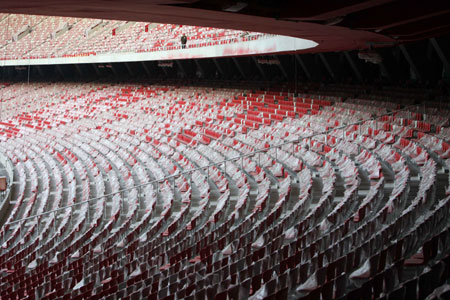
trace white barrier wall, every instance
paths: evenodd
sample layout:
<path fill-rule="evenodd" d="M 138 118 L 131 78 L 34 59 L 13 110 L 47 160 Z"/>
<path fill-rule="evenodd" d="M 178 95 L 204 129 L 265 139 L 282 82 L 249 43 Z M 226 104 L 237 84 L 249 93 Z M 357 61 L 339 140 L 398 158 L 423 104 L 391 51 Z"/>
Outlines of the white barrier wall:
<path fill-rule="evenodd" d="M 314 41 L 284 36 L 270 35 L 266 37 L 251 41 L 219 45 L 207 46 L 196 48 L 191 48 L 137 53 L 133 52 L 100 54 L 88 56 L 72 57 L 8 60 L 0 61 L 0 66 L 40 65 L 59 64 L 103 63 L 167 60 L 181 59 L 202 58 L 224 57 L 235 56 L 261 54 L 283 52 L 308 49 L 316 47 L 318 44 Z"/>
<path fill-rule="evenodd" d="M 13 165 L 10 159 L 6 157 L 3 153 L 0 153 L 0 164 L 4 166 L 6 170 L 7 174 L 6 176 L 7 178 L 7 188 L 5 192 L 4 191 L 0 199 L 0 220 L 6 220 L 5 215 L 8 209 L 10 200 L 11 198 L 11 190 L 13 179 L 14 173 L 13 169 Z"/>

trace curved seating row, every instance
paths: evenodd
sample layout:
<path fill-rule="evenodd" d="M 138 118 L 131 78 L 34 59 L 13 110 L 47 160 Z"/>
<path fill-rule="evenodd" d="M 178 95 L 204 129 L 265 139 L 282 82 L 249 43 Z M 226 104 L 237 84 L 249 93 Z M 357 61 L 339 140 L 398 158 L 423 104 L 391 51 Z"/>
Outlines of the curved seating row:
<path fill-rule="evenodd" d="M 107 53 L 140 52 L 148 52 L 181 49 L 180 39 L 184 34 L 188 40 L 186 48 L 195 48 L 234 43 L 239 43 L 264 38 L 266 34 L 234 30 L 205 27 L 137 22 L 60 17 L 4 14 L 0 14 L 0 23 L 2 39 L 0 39 L 0 46 L 5 50 L 1 60 L 30 59 L 55 58 L 89 56 Z"/>
<path fill-rule="evenodd" d="M 348 104 L 309 97 L 220 89 L 214 91 L 159 85 L 93 84 L 88 85 L 66 84 L 58 87 L 43 85 L 36 90 L 52 100 L 48 105 L 24 104 L 31 109 L 14 113 L 1 126 L 0 149 L 15 165 L 14 193 L 10 215 L 0 232 L 2 244 L 0 258 L 0 294 L 1 298 L 78 299 L 286 299 L 291 298 L 322 299 L 412 296 L 408 289 L 434 275 L 426 266 L 439 270 L 447 269 L 449 184 L 446 141 L 439 137 L 447 129 L 434 127 L 425 134 L 421 128 L 378 115 L 375 109 L 363 109 L 372 102 L 351 100 Z M 7 86 L 9 104 L 21 103 L 29 92 L 24 86 Z M 420 296 L 431 294 L 445 280 L 442 275 L 435 284 L 418 288 Z"/>

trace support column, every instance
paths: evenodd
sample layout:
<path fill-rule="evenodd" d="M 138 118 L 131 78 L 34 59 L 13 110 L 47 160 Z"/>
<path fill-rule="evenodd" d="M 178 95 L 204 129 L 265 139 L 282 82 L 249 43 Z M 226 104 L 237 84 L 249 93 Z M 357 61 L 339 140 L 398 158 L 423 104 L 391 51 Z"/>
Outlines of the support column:
<path fill-rule="evenodd" d="M 266 81 L 267 79 L 266 75 L 264 71 L 260 65 L 257 61 L 255 57 L 256 56 L 252 56 L 252 59 L 260 73 Z"/>
<path fill-rule="evenodd" d="M 199 70 L 201 71 L 204 76 L 205 74 L 204 70 L 203 68 L 200 64 L 197 59 L 194 59 L 194 62 Z"/>
<path fill-rule="evenodd" d="M 130 75 L 134 77 L 135 74 L 134 73 L 129 64 L 130 63 L 125 62 L 125 66 Z"/>
<path fill-rule="evenodd" d="M 325 67 L 332 78 L 333 79 L 335 79 L 335 75 L 331 67 L 326 59 L 324 54 L 323 53 L 319 53 L 319 56 Z"/>
<path fill-rule="evenodd" d="M 118 77 L 118 73 L 117 73 L 116 69 L 115 69 L 113 64 L 109 64 L 111 65 L 111 69 L 115 76 Z"/>
<path fill-rule="evenodd" d="M 444 69 L 446 73 L 450 74 L 450 65 L 448 60 L 435 38 L 431 38 L 430 41 L 431 44 L 435 50 L 438 55 L 440 59 L 443 64 Z"/>
<path fill-rule="evenodd" d="M 223 76 L 225 76 L 225 73 L 224 73 L 222 68 L 216 59 L 217 58 L 213 58 L 213 61 L 218 70 L 221 74 Z"/>
<path fill-rule="evenodd" d="M 176 63 L 178 67 L 182 72 L 185 78 L 187 77 L 187 73 L 186 73 L 184 68 L 179 60 L 176 60 Z"/>
<path fill-rule="evenodd" d="M 311 77 L 311 76 L 309 71 L 303 61 L 301 57 L 297 54 L 295 54 L 295 57 L 298 62 L 302 68 L 302 69 L 304 72 L 306 76 L 310 81 Z"/>
<path fill-rule="evenodd" d="M 36 68 L 40 76 L 44 78 L 45 76 L 45 75 L 40 66 L 38 65 L 37 64 Z"/>
<path fill-rule="evenodd" d="M 360 72 L 353 60 L 348 51 L 346 51 L 345 50 L 344 55 L 346 58 L 351 67 L 357 78 L 361 83 L 362 81 L 362 77 Z"/>
<path fill-rule="evenodd" d="M 102 75 L 101 74 L 96 64 L 92 64 L 92 66 L 93 66 L 95 71 L 98 76 Z"/>
<path fill-rule="evenodd" d="M 74 65 L 74 66 L 77 72 L 80 76 L 81 77 L 83 77 L 83 73 L 79 65 L 77 64 Z"/>
<path fill-rule="evenodd" d="M 285 78 L 288 79 L 288 76 L 283 66 L 282 66 L 281 62 L 278 57 L 274 56 L 273 55 L 274 59 L 275 59 L 279 61 L 280 63 L 278 64 L 277 65 L 280 70 Z"/>
<path fill-rule="evenodd" d="M 143 68 L 146 73 L 146 74 L 150 76 L 151 74 L 147 66 L 144 61 L 141 61 L 141 64 Z"/>
<path fill-rule="evenodd" d="M 62 77 L 66 77 L 65 76 L 60 66 L 61 65 L 56 65 L 55 68 L 56 72 L 62 76 Z"/>
<path fill-rule="evenodd" d="M 232 57 L 232 59 L 234 63 L 238 69 L 241 74 L 243 78 L 246 78 L 245 73 L 244 74 L 243 70 L 237 61 L 235 57 Z"/>
<path fill-rule="evenodd" d="M 414 73 L 416 75 L 417 79 L 421 79 L 421 76 L 419 71 L 411 57 L 408 52 L 405 46 L 404 45 L 400 45 L 399 47 L 402 53 L 410 66 L 410 67 Z"/>

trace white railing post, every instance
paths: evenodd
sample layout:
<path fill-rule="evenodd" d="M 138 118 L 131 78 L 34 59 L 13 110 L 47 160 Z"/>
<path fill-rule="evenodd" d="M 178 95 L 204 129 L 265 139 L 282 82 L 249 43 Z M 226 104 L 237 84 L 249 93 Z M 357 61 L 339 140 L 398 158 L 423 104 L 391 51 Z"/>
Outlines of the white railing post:
<path fill-rule="evenodd" d="M 24 227 L 23 222 L 26 222 L 24 221 L 23 221 L 19 223 L 19 234 L 20 240 L 22 240 L 23 234 L 22 230 L 23 231 L 24 230 L 23 227 Z"/>
<path fill-rule="evenodd" d="M 126 216 L 124 209 L 125 209 L 125 205 L 124 200 L 125 202 L 124 195 L 124 191 L 122 191 L 124 190 L 120 191 L 120 204 L 119 202 L 120 208 L 120 214 L 118 215 L 122 216 Z"/>
<path fill-rule="evenodd" d="M 105 221 L 106 221 L 106 217 L 107 205 L 108 204 L 107 201 L 108 197 L 106 195 L 104 198 L 103 212 L 102 215 L 102 220 Z"/>
<path fill-rule="evenodd" d="M 39 216 L 36 216 L 36 232 L 37 234 L 36 239 L 39 240 L 39 242 L 40 242 L 40 238 L 39 239 L 40 234 L 39 225 L 39 218 L 40 220 Z M 39 245 L 41 244 L 39 243 Z"/>
<path fill-rule="evenodd" d="M 56 228 L 56 221 L 57 223 L 56 215 L 56 211 L 54 211 L 53 214 L 53 221 L 54 219 L 53 227 L 54 233 L 55 239 L 57 235 Z"/>
<path fill-rule="evenodd" d="M 140 184 L 138 187 L 137 193 L 138 195 L 137 199 L 138 203 L 138 209 L 140 212 L 141 208 L 141 201 L 143 201 L 142 196 L 143 198 L 142 191 L 142 187 Z"/>
<path fill-rule="evenodd" d="M 89 225 L 91 221 L 90 214 L 90 200 L 88 200 L 87 203 L 87 219 Z"/>
<path fill-rule="evenodd" d="M 173 180 L 173 190 L 174 198 L 175 198 L 176 187 L 176 183 L 175 180 L 176 182 L 175 178 L 176 179 L 174 175 Z"/>

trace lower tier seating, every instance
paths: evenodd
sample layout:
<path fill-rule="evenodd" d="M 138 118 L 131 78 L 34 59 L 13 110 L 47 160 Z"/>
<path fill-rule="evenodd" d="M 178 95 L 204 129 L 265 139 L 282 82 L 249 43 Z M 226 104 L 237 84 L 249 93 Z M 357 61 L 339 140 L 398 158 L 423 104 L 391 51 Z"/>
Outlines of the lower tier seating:
<path fill-rule="evenodd" d="M 440 118 L 426 117 L 442 124 L 428 128 L 420 123 L 395 121 L 407 117 L 418 118 L 412 107 L 388 107 L 381 112 L 375 109 L 376 101 L 352 99 L 342 102 L 330 97 L 317 99 L 312 95 L 297 95 L 281 92 L 199 88 L 138 84 L 61 84 L 3 85 L 6 120 L 0 123 L 0 153 L 14 164 L 13 186 L 8 214 L 0 231 L 0 298 L 5 299 L 386 299 L 424 299 L 428 297 L 444 297 L 448 294 L 449 264 L 449 168 L 447 129 Z M 23 101 L 34 95 L 42 96 L 36 102 Z"/>

